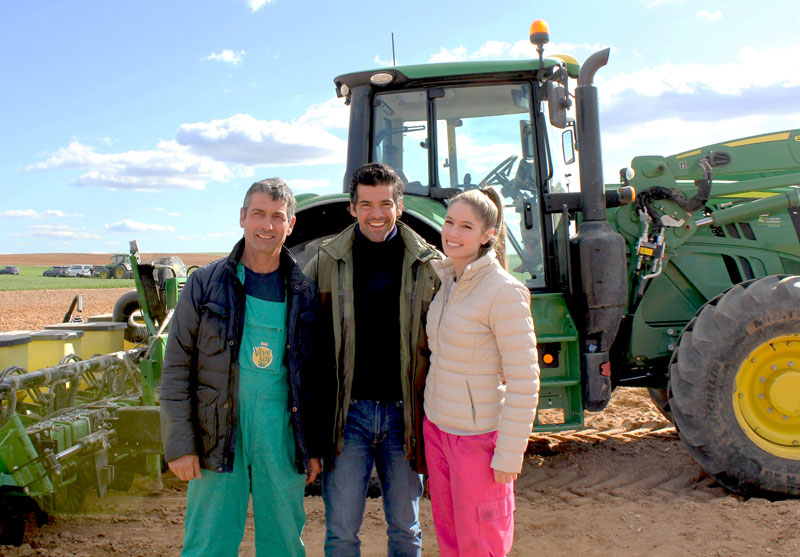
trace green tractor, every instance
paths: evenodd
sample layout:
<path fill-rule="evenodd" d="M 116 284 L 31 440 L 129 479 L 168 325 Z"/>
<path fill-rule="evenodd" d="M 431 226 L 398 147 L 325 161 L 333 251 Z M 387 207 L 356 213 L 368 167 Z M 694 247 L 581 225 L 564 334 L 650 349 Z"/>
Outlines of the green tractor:
<path fill-rule="evenodd" d="M 736 493 L 774 498 L 800 495 L 800 276 L 800 129 L 724 142 L 667 157 L 637 157 L 621 172 L 619 184 L 603 185 L 597 93 L 593 75 L 608 62 L 608 49 L 591 55 L 581 66 L 570 56 L 543 57 L 546 30 L 538 21 L 530 36 L 540 54 L 538 60 L 448 63 L 395 67 L 345 74 L 334 79 L 337 93 L 351 109 L 344 193 L 353 170 L 366 162 L 385 162 L 399 171 L 405 182 L 403 221 L 434 245 L 441 246 L 440 233 L 449 198 L 463 189 L 496 186 L 505 198 L 511 271 L 530 288 L 542 381 L 535 431 L 555 431 L 581 429 L 584 410 L 602 411 L 616 386 L 647 387 L 661 410 L 672 419 L 689 451 L 714 479 Z M 298 196 L 297 224 L 288 242 L 301 264 L 312 258 L 322 242 L 352 222 L 345 193 L 320 196 L 309 194 Z M 581 190 L 569 182 L 577 164 Z"/>
<path fill-rule="evenodd" d="M 132 277 L 132 271 L 129 259 L 129 255 L 125 254 L 113 254 L 112 257 L 111 262 L 105 266 L 95 267 L 92 276 L 96 278 L 109 279 L 127 279 Z"/>

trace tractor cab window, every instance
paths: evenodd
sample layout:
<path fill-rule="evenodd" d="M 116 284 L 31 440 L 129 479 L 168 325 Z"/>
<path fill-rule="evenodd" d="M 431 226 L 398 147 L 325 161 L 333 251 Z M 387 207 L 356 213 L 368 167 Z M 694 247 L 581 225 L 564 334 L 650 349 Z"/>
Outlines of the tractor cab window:
<path fill-rule="evenodd" d="M 545 287 L 544 261 L 534 127 L 531 120 L 533 103 L 530 84 L 524 83 L 510 84 L 461 87 L 438 87 L 412 91 L 390 92 L 377 94 L 373 103 L 373 121 L 372 160 L 388 164 L 398 171 L 406 183 L 406 194 L 433 195 L 436 189 L 466 189 L 482 187 L 496 187 L 506 203 L 504 212 L 508 233 L 509 269 L 531 288 Z"/>
<path fill-rule="evenodd" d="M 376 95 L 373 115 L 373 160 L 387 164 L 396 170 L 404 180 L 407 193 L 425 195 L 429 180 L 428 175 L 428 163 L 427 96 L 425 90 Z"/>
<path fill-rule="evenodd" d="M 436 172 L 438 186 L 465 189 L 480 187 L 495 187 L 501 194 L 505 203 L 504 213 L 508 234 L 509 269 L 531 288 L 543 287 L 545 283 L 540 211 L 534 152 L 534 129 L 531 123 L 531 92 L 528 83 L 486 86 L 443 88 L 431 94 L 436 124 Z"/>

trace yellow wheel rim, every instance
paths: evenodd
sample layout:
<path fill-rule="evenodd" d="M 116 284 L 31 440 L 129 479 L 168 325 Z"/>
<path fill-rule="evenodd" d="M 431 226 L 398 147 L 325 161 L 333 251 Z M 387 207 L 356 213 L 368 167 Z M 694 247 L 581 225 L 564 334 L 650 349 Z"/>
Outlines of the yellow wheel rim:
<path fill-rule="evenodd" d="M 781 458 L 800 460 L 800 335 L 783 335 L 762 343 L 751 352 L 741 365 L 736 375 L 733 397 L 733 408 L 738 422 L 745 434 L 761 449 Z"/>

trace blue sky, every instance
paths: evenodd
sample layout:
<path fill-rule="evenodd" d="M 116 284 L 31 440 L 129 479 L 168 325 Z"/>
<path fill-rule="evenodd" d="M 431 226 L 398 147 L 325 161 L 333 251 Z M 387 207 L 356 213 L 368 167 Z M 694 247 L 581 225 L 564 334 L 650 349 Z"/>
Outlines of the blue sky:
<path fill-rule="evenodd" d="M 469 2 L 451 0 L 391 2 L 261 0 L 79 1 L 0 1 L 0 119 L 3 137 L 0 157 L 0 253 L 127 251 L 128 240 L 136 238 L 147 252 L 225 252 L 239 238 L 238 211 L 245 190 L 255 180 L 279 175 L 297 192 L 328 193 L 341 190 L 348 109 L 335 96 L 332 80 L 336 75 L 391 64 L 391 32 L 395 34 L 397 64 L 476 59 L 507 59 L 536 56 L 526 36 L 534 18 L 549 21 L 551 41 L 544 53 L 568 52 L 580 61 L 599 48 L 612 47 L 610 64 L 599 72 L 605 179 L 611 182 L 635 154 L 671 154 L 708 143 L 800 126 L 800 11 L 796 0 L 745 1 L 639 0 L 548 2 L 537 0 Z"/>

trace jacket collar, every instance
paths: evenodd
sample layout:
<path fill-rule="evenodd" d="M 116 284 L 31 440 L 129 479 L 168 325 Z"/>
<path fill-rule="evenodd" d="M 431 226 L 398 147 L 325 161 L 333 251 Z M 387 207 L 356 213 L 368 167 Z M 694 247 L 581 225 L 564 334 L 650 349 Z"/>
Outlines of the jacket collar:
<path fill-rule="evenodd" d="M 485 254 L 466 266 L 458 282 L 468 282 L 483 274 L 493 267 L 499 267 L 500 265 L 494 250 L 491 249 Z M 446 256 L 444 260 L 434 261 L 430 264 L 436 273 L 443 282 L 455 281 L 455 272 L 452 260 Z"/>
<path fill-rule="evenodd" d="M 225 264 L 225 268 L 235 276 L 236 276 L 236 267 L 242 256 L 244 248 L 245 243 L 245 239 L 241 238 L 235 245 L 230 253 L 226 259 Z"/>
<path fill-rule="evenodd" d="M 290 290 L 301 290 L 309 287 L 309 283 L 308 279 L 302 272 L 295 259 L 286 247 L 282 245 L 279 266 L 282 269 L 287 285 L 294 287 L 299 286 L 299 288 L 288 289 Z M 236 267 L 240 260 L 244 250 L 245 241 L 243 237 L 234 247 L 225 262 L 226 271 L 230 272 L 235 277 L 237 277 Z"/>
<path fill-rule="evenodd" d="M 416 259 L 421 263 L 441 258 L 439 252 L 409 227 L 400 221 L 396 221 L 396 226 L 405 246 L 405 249 Z M 344 259 L 346 255 L 352 251 L 352 247 L 355 236 L 355 228 L 358 223 L 353 223 L 336 236 L 326 241 L 321 245 L 320 249 L 336 260 Z"/>

